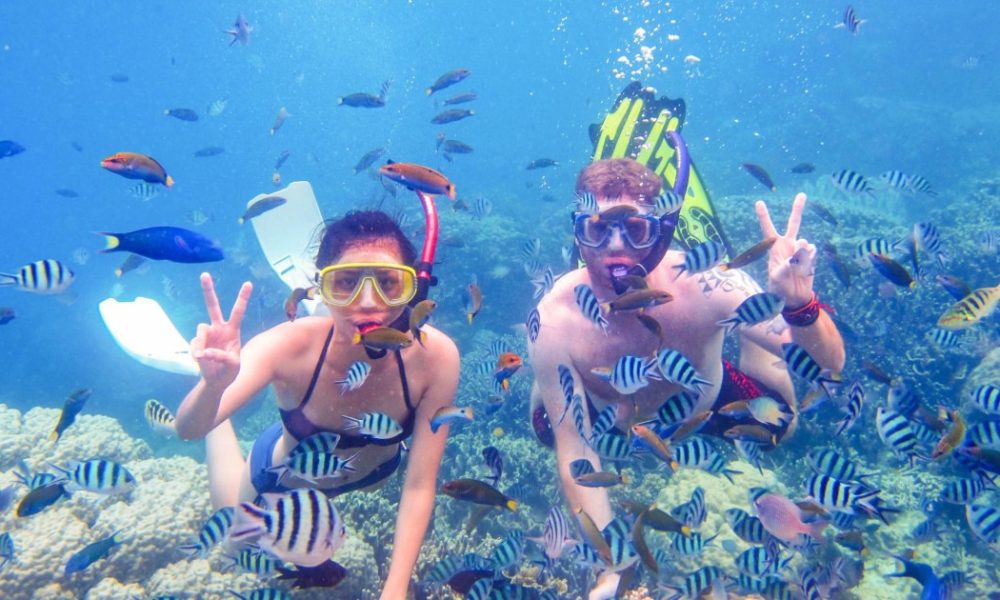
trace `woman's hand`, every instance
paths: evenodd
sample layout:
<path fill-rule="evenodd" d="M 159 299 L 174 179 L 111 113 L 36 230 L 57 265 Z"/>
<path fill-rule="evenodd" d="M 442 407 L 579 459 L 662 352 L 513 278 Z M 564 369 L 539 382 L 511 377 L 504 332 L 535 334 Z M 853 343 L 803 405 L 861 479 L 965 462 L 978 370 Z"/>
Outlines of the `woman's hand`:
<path fill-rule="evenodd" d="M 224 320 L 211 276 L 207 273 L 201 273 L 201 285 L 210 322 L 199 324 L 190 345 L 191 354 L 198 364 L 207 387 L 219 389 L 227 387 L 236 377 L 239 371 L 241 342 L 240 335 L 240 327 L 252 290 L 252 284 L 248 282 L 243 283 L 228 320 Z"/>
<path fill-rule="evenodd" d="M 777 237 L 769 252 L 768 267 L 768 290 L 784 299 L 787 307 L 793 309 L 804 306 L 812 300 L 816 247 L 803 239 L 797 239 L 806 198 L 805 193 L 798 193 L 794 199 L 786 231 L 782 236 L 778 234 L 772 222 L 765 203 L 759 200 L 754 204 L 764 238 Z"/>

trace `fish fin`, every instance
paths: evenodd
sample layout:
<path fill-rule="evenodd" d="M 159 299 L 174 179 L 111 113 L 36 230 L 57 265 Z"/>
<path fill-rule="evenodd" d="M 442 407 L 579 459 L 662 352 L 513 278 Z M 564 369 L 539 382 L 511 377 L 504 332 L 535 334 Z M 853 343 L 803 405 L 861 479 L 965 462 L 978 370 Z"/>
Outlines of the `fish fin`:
<path fill-rule="evenodd" d="M 106 253 L 111 252 L 119 248 L 120 244 L 120 240 L 117 234 L 108 233 L 104 232 L 97 232 L 97 234 L 105 237 L 105 241 L 106 245 L 104 249 L 100 250 L 101 253 Z"/>

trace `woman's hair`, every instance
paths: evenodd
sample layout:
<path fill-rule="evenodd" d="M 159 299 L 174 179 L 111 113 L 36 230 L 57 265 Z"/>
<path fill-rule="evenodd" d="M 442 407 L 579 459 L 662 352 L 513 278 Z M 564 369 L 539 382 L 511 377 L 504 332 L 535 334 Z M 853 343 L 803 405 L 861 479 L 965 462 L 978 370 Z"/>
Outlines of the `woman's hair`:
<path fill-rule="evenodd" d="M 349 212 L 341 218 L 326 222 L 316 260 L 316 266 L 321 269 L 334 263 L 350 247 L 373 242 L 389 240 L 396 242 L 403 264 L 414 265 L 416 260 L 416 250 L 394 219 L 385 213 L 377 210 L 361 210 Z"/>
<path fill-rule="evenodd" d="M 618 198 L 626 194 L 632 196 L 642 203 L 654 203 L 656 197 L 660 192 L 662 184 L 661 178 L 645 166 L 632 159 L 619 158 L 596 161 L 580 171 L 576 183 L 577 194 L 588 192 L 611 199 Z"/>

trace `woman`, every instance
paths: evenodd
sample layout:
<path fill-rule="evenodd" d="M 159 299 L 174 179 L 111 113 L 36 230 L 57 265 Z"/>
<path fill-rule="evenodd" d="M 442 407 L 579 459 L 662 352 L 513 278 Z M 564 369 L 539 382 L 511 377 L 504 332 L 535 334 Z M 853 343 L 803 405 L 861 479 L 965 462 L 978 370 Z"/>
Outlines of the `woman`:
<path fill-rule="evenodd" d="M 345 477 L 318 481 L 315 486 L 331 496 L 380 484 L 396 470 L 400 460 L 400 443 L 413 434 L 397 519 L 391 564 L 381 598 L 404 598 L 433 509 L 437 475 L 448 432 L 432 433 L 428 424 L 437 409 L 452 404 L 459 377 L 459 354 L 451 338 L 425 325 L 426 339 L 376 360 L 368 357 L 364 346 L 353 342 L 355 336 L 396 322 L 415 293 L 415 249 L 392 219 L 379 211 L 353 212 L 326 227 L 317 258 L 320 291 L 332 317 L 307 317 L 279 325 L 257 335 L 241 349 L 240 326 L 252 288 L 249 282 L 243 284 L 228 321 L 224 321 L 210 275 L 200 277 L 211 323 L 199 325 L 190 348 L 202 371 L 202 379 L 183 401 L 176 418 L 177 434 L 186 439 L 207 438 L 207 455 L 212 502 L 217 508 L 255 499 L 256 494 L 307 485 L 290 475 L 279 480 L 269 468 L 281 464 L 298 441 L 321 431 L 336 432 L 342 436 L 336 452 L 343 460 L 352 457 Z M 243 460 L 229 417 L 269 384 L 274 385 L 282 420 L 264 432 L 255 443 L 247 462 Z M 373 412 L 385 413 L 404 429 L 388 439 L 372 439 L 351 431 L 351 419 Z M 372 367 L 362 386 L 347 392 L 337 381 L 348 379 L 348 370 L 357 361 L 365 361 Z"/>

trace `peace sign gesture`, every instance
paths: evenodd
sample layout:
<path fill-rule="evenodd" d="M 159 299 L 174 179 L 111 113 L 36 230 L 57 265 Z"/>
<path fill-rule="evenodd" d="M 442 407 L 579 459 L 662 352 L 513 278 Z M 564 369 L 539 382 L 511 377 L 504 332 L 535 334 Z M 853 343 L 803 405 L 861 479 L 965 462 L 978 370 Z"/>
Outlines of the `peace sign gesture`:
<path fill-rule="evenodd" d="M 789 308 L 798 308 L 811 301 L 813 292 L 814 266 L 816 246 L 803 239 L 797 239 L 804 207 L 807 199 L 805 193 L 798 193 L 794 199 L 785 234 L 779 234 L 774 227 L 765 203 L 759 199 L 754 205 L 764 238 L 777 238 L 769 253 L 768 266 L 768 290 L 782 297 Z"/>
<path fill-rule="evenodd" d="M 190 346 L 192 356 L 198 363 L 203 377 L 209 386 L 223 388 L 232 383 L 239 371 L 241 342 L 240 335 L 241 324 L 252 290 L 252 284 L 248 282 L 243 283 L 228 320 L 224 320 L 211 275 L 202 272 L 200 280 L 210 323 L 197 325 L 196 335 L 192 340 Z"/>

